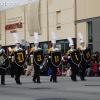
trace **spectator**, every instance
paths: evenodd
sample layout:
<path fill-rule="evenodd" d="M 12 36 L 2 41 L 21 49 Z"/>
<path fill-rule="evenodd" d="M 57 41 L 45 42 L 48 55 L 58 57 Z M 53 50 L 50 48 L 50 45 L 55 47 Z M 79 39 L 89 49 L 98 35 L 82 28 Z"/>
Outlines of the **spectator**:
<path fill-rule="evenodd" d="M 97 70 L 99 66 L 96 60 L 92 62 L 92 65 L 93 67 L 92 71 L 96 77 L 97 75 Z"/>
<path fill-rule="evenodd" d="M 92 60 L 91 63 L 88 64 L 88 68 L 86 70 L 86 75 L 89 76 L 90 76 L 91 72 L 93 68 L 92 64 Z"/>

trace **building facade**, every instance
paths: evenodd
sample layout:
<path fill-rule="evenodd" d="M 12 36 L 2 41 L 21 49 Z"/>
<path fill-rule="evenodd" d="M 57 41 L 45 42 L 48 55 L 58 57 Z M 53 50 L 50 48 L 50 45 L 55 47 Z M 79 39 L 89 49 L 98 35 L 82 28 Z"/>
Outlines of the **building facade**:
<path fill-rule="evenodd" d="M 41 34 L 39 36 L 40 45 L 44 50 L 44 51 L 46 54 L 48 49 L 51 45 L 51 42 L 50 44 L 51 38 L 51 32 L 53 31 L 56 33 L 57 37 L 57 45 L 62 51 L 64 53 L 69 49 L 68 42 L 67 37 L 68 39 L 68 36 L 72 37 L 75 43 L 76 47 L 80 46 L 79 45 L 79 43 L 78 32 L 82 32 L 83 35 L 85 40 L 86 46 L 90 45 L 93 49 L 93 51 L 99 50 L 99 33 L 100 27 L 99 29 L 100 21 L 100 17 L 99 19 L 100 14 L 98 10 L 99 8 L 100 0 L 40 0 L 39 5 L 39 17 Z M 25 5 L 14 8 L 6 10 L 0 12 L 0 42 L 5 48 L 7 53 L 8 51 L 8 49 L 6 49 L 10 46 L 13 47 L 14 45 L 14 40 L 12 34 L 12 33 L 17 32 L 21 42 L 25 41 L 23 40 L 27 41 L 27 50 L 29 54 L 29 48 L 34 46 L 33 41 L 34 41 L 34 37 L 32 33 L 30 35 L 30 25 L 28 24 L 29 18 L 29 4 L 27 4 Z M 35 20 L 32 19 L 32 20 L 30 19 L 31 22 Z"/>
<path fill-rule="evenodd" d="M 100 11 L 99 13 L 100 5 L 99 7 L 100 3 L 100 0 L 76 0 L 76 17 L 77 15 L 76 19 L 77 18 L 75 22 L 75 23 L 77 27 L 77 33 L 80 32 L 82 32 L 84 36 L 85 40 L 87 46 L 91 46 L 91 47 L 93 50 L 93 52 L 99 51 L 100 49 L 100 43 L 99 45 L 100 39 L 99 41 L 100 33 L 100 27 L 99 29 L 100 25 Z M 75 37 L 77 38 L 77 45 L 79 45 L 78 42 L 79 44 L 78 40 L 79 41 L 77 37 L 79 36 Z"/>

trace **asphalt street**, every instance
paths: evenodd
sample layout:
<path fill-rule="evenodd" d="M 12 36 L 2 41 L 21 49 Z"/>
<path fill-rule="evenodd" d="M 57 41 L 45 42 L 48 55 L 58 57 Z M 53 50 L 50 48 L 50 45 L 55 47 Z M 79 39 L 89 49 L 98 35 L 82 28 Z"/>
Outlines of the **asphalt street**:
<path fill-rule="evenodd" d="M 72 82 L 70 79 L 70 77 L 58 77 L 58 83 L 49 82 L 50 77 L 49 76 L 47 77 L 42 76 L 41 79 L 42 84 L 33 83 L 32 81 L 32 77 L 30 76 L 21 76 L 21 82 L 23 83 L 22 85 L 18 85 L 16 84 L 14 79 L 9 76 L 6 76 L 6 85 L 4 86 L 0 85 L 0 100 L 100 100 L 100 77 L 86 77 L 87 81 L 80 81 L 80 80 L 79 76 L 77 79 L 79 80 L 76 82 Z"/>

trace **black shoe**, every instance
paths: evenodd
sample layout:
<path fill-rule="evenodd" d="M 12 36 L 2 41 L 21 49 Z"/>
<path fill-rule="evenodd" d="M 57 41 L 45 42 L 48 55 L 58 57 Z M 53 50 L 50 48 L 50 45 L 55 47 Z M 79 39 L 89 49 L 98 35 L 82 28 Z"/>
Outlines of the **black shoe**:
<path fill-rule="evenodd" d="M 58 82 L 56 81 L 52 81 L 56 83 Z"/>
<path fill-rule="evenodd" d="M 14 75 L 11 75 L 11 78 L 14 78 Z"/>
<path fill-rule="evenodd" d="M 21 82 L 18 83 L 23 84 Z"/>
<path fill-rule="evenodd" d="M 1 85 L 7 85 L 5 83 L 1 83 Z"/>
<path fill-rule="evenodd" d="M 34 83 L 37 83 L 35 79 L 34 80 L 34 76 L 32 80 Z"/>
<path fill-rule="evenodd" d="M 19 85 L 23 84 L 21 82 L 17 82 L 18 86 Z"/>
<path fill-rule="evenodd" d="M 86 81 L 86 79 L 81 79 L 81 81 Z"/>
<path fill-rule="evenodd" d="M 36 83 L 42 83 L 40 81 Z"/>
<path fill-rule="evenodd" d="M 72 78 L 70 79 L 74 82 L 77 82 L 77 80 Z"/>
<path fill-rule="evenodd" d="M 50 82 L 52 82 L 52 79 L 50 79 Z"/>
<path fill-rule="evenodd" d="M 15 79 L 16 83 L 17 83 L 16 77 Z"/>
<path fill-rule="evenodd" d="M 77 80 L 72 80 L 73 82 L 77 82 Z"/>
<path fill-rule="evenodd" d="M 38 82 L 34 81 L 32 82 L 36 83 Z"/>

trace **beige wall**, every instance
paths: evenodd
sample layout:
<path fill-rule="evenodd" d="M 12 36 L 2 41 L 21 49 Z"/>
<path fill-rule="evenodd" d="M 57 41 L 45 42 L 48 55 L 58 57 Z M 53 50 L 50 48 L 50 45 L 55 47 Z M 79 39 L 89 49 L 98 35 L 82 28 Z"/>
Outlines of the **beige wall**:
<path fill-rule="evenodd" d="M 85 44 L 85 46 L 88 46 L 88 37 L 87 30 L 88 32 L 87 27 L 87 23 L 85 22 L 83 23 L 78 23 L 77 26 L 77 33 L 81 32 L 84 38 Z M 80 45 L 79 40 L 80 42 L 78 34 L 77 35 L 77 47 L 81 46 Z"/>
<path fill-rule="evenodd" d="M 76 0 L 76 20 L 88 19 L 89 18 L 99 17 L 100 15 L 99 8 L 100 10 L 100 0 Z M 77 43 L 79 47 L 79 43 L 78 32 L 82 32 L 83 35 L 85 40 L 86 46 L 88 43 L 88 32 L 87 23 L 85 22 L 79 22 L 81 23 L 77 23 Z"/>
<path fill-rule="evenodd" d="M 0 31 L 1 29 L 0 33 L 1 37 L 0 42 L 4 47 L 5 45 L 5 11 L 1 11 L 3 12 L 0 12 Z"/>
<path fill-rule="evenodd" d="M 99 13 L 100 5 L 100 0 L 76 0 L 77 12 L 77 20 L 85 19 L 89 18 L 96 17 L 100 16 L 100 11 Z"/>
<path fill-rule="evenodd" d="M 0 41 L 1 39 L 1 10 L 0 12 Z"/>
<path fill-rule="evenodd" d="M 20 41 L 23 39 L 25 39 L 25 33 L 24 35 L 25 29 L 25 25 L 24 18 L 25 20 L 24 11 L 24 6 L 20 6 L 22 7 L 13 8 L 13 9 L 6 10 L 6 17 L 5 15 L 6 21 L 6 25 L 9 24 L 17 23 L 20 22 L 20 19 L 23 24 L 23 28 L 17 28 L 17 31 Z M 6 45 L 14 45 L 14 39 L 12 33 L 10 33 L 10 30 L 7 30 L 6 33 Z"/>
<path fill-rule="evenodd" d="M 74 4 L 74 0 L 48 0 L 48 4 L 49 20 L 49 40 L 51 40 L 51 32 L 54 31 L 56 33 L 57 37 L 58 40 L 63 39 L 67 39 L 68 36 L 72 36 L 70 37 L 75 38 L 75 27 L 74 22 L 75 18 L 74 13 L 74 7 L 75 9 Z M 58 27 L 62 27 L 60 29 L 56 28 Z M 57 12 L 60 12 L 60 14 L 57 14 Z"/>
<path fill-rule="evenodd" d="M 75 27 L 74 23 L 75 19 L 75 12 L 74 8 L 75 8 L 74 4 L 74 0 L 41 0 L 40 5 L 40 22 L 41 30 L 42 34 L 40 36 L 39 34 L 40 42 L 45 41 L 51 40 L 51 32 L 53 31 L 55 32 L 57 36 L 57 40 L 66 39 L 67 39 L 68 36 L 72 36 L 70 37 L 75 38 Z M 24 6 L 17 7 L 12 9 L 9 9 L 5 11 L 1 11 L 0 14 L 0 30 L 1 38 L 0 42 L 5 46 L 10 45 L 14 45 L 14 40 L 12 34 L 9 30 L 5 31 L 5 25 L 15 23 L 13 22 L 18 22 L 20 19 L 23 24 L 23 28 L 18 28 L 17 31 L 18 35 L 20 39 L 20 40 L 25 39 L 25 40 L 31 42 L 29 43 L 33 43 L 34 39 L 34 36 L 30 36 L 28 26 L 28 15 L 27 17 L 28 11 L 28 5 L 24 5 Z M 48 4 L 48 12 L 47 9 L 47 2 Z"/>

